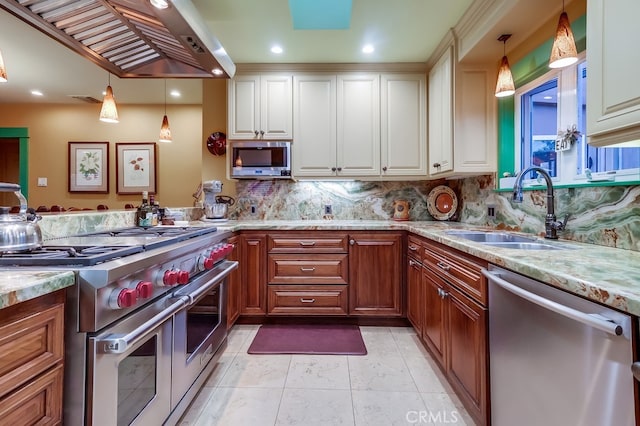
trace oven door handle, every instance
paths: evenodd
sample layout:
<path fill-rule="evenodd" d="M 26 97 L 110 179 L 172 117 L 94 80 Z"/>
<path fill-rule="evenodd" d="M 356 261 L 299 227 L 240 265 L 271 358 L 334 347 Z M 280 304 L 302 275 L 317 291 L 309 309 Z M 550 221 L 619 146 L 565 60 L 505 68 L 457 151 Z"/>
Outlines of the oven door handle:
<path fill-rule="evenodd" d="M 229 275 L 232 271 L 238 267 L 238 261 L 225 261 L 228 265 L 221 271 L 213 277 L 208 280 L 205 284 L 188 293 L 183 294 L 177 293 L 181 296 L 185 296 L 189 299 L 187 303 L 189 306 L 194 304 L 201 296 L 209 292 L 213 288 L 217 285 Z"/>
<path fill-rule="evenodd" d="M 139 341 L 144 338 L 153 330 L 183 308 L 186 304 L 187 299 L 182 297 L 175 299 L 169 299 L 172 303 L 161 311 L 132 331 L 126 334 L 118 334 L 112 333 L 96 340 L 96 352 L 106 354 L 120 354 L 125 352 Z"/>

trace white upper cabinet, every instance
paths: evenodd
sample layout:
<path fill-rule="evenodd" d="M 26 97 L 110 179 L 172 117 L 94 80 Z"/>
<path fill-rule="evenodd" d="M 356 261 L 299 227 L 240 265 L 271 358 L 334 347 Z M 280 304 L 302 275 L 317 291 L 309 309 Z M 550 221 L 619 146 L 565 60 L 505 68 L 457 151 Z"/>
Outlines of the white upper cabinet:
<path fill-rule="evenodd" d="M 588 143 L 595 146 L 604 146 L 631 141 L 640 141 L 640 88 L 637 71 L 640 66 L 640 56 L 638 52 L 640 44 L 640 33 L 637 29 L 640 15 L 640 0 L 588 0 L 587 5 L 587 44 L 588 52 L 587 91 L 587 129 Z"/>
<path fill-rule="evenodd" d="M 228 81 L 228 130 L 230 139 L 292 139 L 292 76 L 281 74 L 255 74 L 251 75 L 239 75 Z"/>
<path fill-rule="evenodd" d="M 335 176 L 337 168 L 336 161 L 337 154 L 336 107 L 336 75 L 295 75 L 293 79 L 293 126 L 296 137 L 292 145 L 292 168 L 294 177 L 324 177 Z"/>
<path fill-rule="evenodd" d="M 405 177 L 426 178 L 427 174 L 426 102 L 426 74 L 382 74 L 381 79 L 381 173 L 383 177 L 401 176 Z"/>
<path fill-rule="evenodd" d="M 449 45 L 429 72 L 428 93 L 429 104 L 428 118 L 429 174 L 433 176 L 453 171 L 453 105 L 454 63 L 453 46 Z"/>
<path fill-rule="evenodd" d="M 345 74 L 337 76 L 337 175 L 342 176 L 380 176 L 380 78 L 378 74 Z"/>

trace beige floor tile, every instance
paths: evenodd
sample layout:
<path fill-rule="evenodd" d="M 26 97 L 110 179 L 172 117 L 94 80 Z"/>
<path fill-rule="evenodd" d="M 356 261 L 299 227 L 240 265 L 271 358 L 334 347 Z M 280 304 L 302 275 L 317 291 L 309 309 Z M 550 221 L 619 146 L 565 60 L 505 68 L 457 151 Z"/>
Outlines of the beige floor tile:
<path fill-rule="evenodd" d="M 387 330 L 386 332 L 381 331 L 371 332 L 362 332 L 362 336 L 366 347 L 368 356 L 400 356 L 400 353 L 391 332 Z"/>
<path fill-rule="evenodd" d="M 347 390 L 305 389 L 285 389 L 282 398 L 276 421 L 276 426 L 311 426 L 354 425 L 353 409 L 351 398 L 351 391 Z"/>
<path fill-rule="evenodd" d="M 290 388 L 325 389 L 338 389 L 349 390 L 350 386 L 348 361 L 346 356 L 308 355 L 293 355 L 291 361 L 287 376 L 285 387 Z"/>
<path fill-rule="evenodd" d="M 227 387 L 252 387 L 275 388 L 283 388 L 284 386 L 291 359 L 291 355 L 251 355 L 238 353 L 222 378 L 219 382 L 218 386 Z"/>
<path fill-rule="evenodd" d="M 467 425 L 475 425 L 457 397 L 452 398 L 451 396 L 445 393 L 420 393 L 423 399 L 427 408 L 431 420 L 429 424 L 441 424 L 448 423 L 462 426 Z"/>
<path fill-rule="evenodd" d="M 422 355 L 410 357 L 403 358 L 419 392 L 428 393 L 446 393 L 451 391 L 448 383 L 437 366 L 432 366 Z"/>
<path fill-rule="evenodd" d="M 198 393 L 195 398 L 185 412 L 183 416 L 178 423 L 178 426 L 191 426 L 195 424 L 202 413 L 203 409 L 207 406 L 212 395 L 215 393 L 216 389 L 211 387 L 203 387 Z"/>
<path fill-rule="evenodd" d="M 282 389 L 238 388 L 217 388 L 193 425 L 197 426 L 238 426 L 242 425 L 261 426 L 274 426 L 282 394 Z"/>
<path fill-rule="evenodd" d="M 419 337 L 414 333 L 413 334 L 407 333 L 392 333 L 394 340 L 400 354 L 405 358 L 417 356 L 428 357 L 430 356 L 421 341 Z"/>
<path fill-rule="evenodd" d="M 233 362 L 237 353 L 225 351 L 221 355 L 218 361 L 216 366 L 211 374 L 205 382 L 203 386 L 210 387 L 217 386 L 222 378 L 229 368 Z"/>
<path fill-rule="evenodd" d="M 255 336 L 260 325 L 234 325 L 232 329 L 229 332 L 227 346 L 225 352 L 245 352 Z"/>
<path fill-rule="evenodd" d="M 395 392 L 373 391 L 365 391 L 353 390 L 352 395 L 354 410 L 355 426 L 387 426 L 419 424 L 420 423 L 410 421 L 414 418 L 418 418 L 420 412 L 425 412 L 427 409 L 425 404 L 419 393 L 415 392 Z"/>
<path fill-rule="evenodd" d="M 371 356 L 361 357 L 352 356 L 348 357 L 351 388 L 357 390 L 405 391 L 418 391 L 403 358 L 400 356 Z"/>

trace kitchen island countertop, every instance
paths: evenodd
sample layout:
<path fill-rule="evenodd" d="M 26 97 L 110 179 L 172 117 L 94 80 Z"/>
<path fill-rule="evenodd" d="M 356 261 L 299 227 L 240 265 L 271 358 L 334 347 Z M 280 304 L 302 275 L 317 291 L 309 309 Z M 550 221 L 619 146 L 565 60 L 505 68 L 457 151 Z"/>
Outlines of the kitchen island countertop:
<path fill-rule="evenodd" d="M 447 232 L 455 229 L 501 231 L 493 229 L 453 222 L 410 222 L 359 220 L 300 220 L 296 221 L 231 221 L 218 225 L 218 228 L 232 231 L 249 230 L 392 230 L 405 230 L 485 260 L 489 262 L 578 295 L 640 317 L 640 252 L 582 243 L 566 240 L 548 240 L 538 237 L 541 242 L 571 247 L 566 250 L 526 250 L 503 248 L 485 245 L 448 234 Z M 531 233 L 522 235 L 532 237 Z"/>
<path fill-rule="evenodd" d="M 12 269 L 0 270 L 0 309 L 4 308 L 71 286 L 75 284 L 75 274 L 71 271 L 40 271 Z"/>

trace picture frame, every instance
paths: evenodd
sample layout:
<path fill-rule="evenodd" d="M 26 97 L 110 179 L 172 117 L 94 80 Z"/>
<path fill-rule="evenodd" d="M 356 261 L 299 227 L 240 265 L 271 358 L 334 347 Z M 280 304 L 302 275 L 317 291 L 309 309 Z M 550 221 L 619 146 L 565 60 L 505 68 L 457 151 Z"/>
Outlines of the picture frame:
<path fill-rule="evenodd" d="M 76 193 L 109 193 L 109 142 L 68 142 L 68 192 Z"/>
<path fill-rule="evenodd" d="M 155 194 L 157 190 L 156 164 L 157 166 L 156 143 L 116 143 L 116 181 L 118 194 L 139 194 L 146 190 L 150 194 Z"/>

